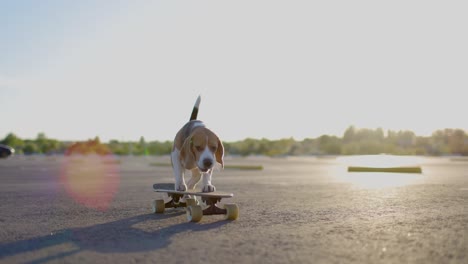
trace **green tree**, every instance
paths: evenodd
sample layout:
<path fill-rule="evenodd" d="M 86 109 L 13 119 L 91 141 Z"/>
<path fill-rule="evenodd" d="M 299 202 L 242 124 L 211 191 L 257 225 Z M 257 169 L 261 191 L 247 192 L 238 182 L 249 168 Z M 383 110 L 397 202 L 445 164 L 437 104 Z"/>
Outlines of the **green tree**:
<path fill-rule="evenodd" d="M 336 155 L 341 154 L 341 139 L 335 136 L 323 135 L 318 138 L 318 143 L 319 149 L 321 154 L 327 154 Z"/>
<path fill-rule="evenodd" d="M 9 133 L 0 143 L 1 144 L 7 145 L 14 148 L 16 153 L 21 153 L 21 151 L 24 146 L 24 141 L 18 137 L 13 133 Z"/>
<path fill-rule="evenodd" d="M 142 136 L 141 136 L 138 144 L 137 145 L 137 155 L 145 155 L 145 156 L 149 155 L 149 152 L 147 144 L 144 137 Z"/>
<path fill-rule="evenodd" d="M 36 153 L 40 153 L 40 150 L 36 143 L 33 141 L 26 141 L 23 149 L 23 153 L 27 155 L 36 154 Z"/>
<path fill-rule="evenodd" d="M 462 155 L 466 149 L 467 145 L 466 136 L 464 131 L 460 129 L 456 129 L 452 130 L 448 130 L 446 131 L 448 140 L 447 141 L 448 146 L 451 154 L 460 155 Z"/>
<path fill-rule="evenodd" d="M 355 140 L 356 130 L 354 126 L 349 126 L 345 131 L 343 137 L 343 142 L 345 143 L 349 143 Z"/>

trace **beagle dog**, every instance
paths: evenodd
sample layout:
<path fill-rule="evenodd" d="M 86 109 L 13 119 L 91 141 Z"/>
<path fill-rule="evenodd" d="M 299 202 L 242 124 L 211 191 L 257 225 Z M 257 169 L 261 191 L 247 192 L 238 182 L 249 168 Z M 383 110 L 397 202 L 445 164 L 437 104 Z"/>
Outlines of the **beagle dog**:
<path fill-rule="evenodd" d="M 197 120 L 198 111 L 201 99 L 199 95 L 196 101 L 189 122 L 184 125 L 178 132 L 175 137 L 173 147 L 171 154 L 171 159 L 175 180 L 175 190 L 180 191 L 193 190 L 202 177 L 203 184 L 202 189 L 203 192 L 213 192 L 216 190 L 211 181 L 213 169 L 217 161 L 224 169 L 224 148 L 222 142 L 216 134 L 207 128 L 202 121 Z M 190 170 L 192 174 L 190 180 L 186 183 L 184 177 L 186 170 Z"/>

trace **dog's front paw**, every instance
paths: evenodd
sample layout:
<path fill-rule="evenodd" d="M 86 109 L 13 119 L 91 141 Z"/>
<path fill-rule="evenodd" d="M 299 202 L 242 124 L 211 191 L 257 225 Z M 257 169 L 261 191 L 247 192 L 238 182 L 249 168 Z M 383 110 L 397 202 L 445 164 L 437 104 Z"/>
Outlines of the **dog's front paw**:
<path fill-rule="evenodd" d="M 186 191 L 187 189 L 187 185 L 183 183 L 179 185 L 176 190 L 179 191 Z"/>
<path fill-rule="evenodd" d="M 214 192 L 216 189 L 214 185 L 208 184 L 210 185 L 207 185 L 203 186 L 202 191 L 203 192 Z"/>

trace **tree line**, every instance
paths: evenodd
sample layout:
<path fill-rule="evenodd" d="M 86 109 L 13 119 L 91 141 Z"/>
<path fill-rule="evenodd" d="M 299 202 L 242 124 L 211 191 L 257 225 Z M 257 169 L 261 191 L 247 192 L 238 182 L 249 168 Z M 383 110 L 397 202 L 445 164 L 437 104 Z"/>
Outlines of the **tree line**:
<path fill-rule="evenodd" d="M 226 154 L 243 156 L 254 155 L 276 156 L 323 155 L 354 155 L 377 154 L 383 153 L 399 155 L 428 155 L 432 156 L 449 155 L 459 155 L 468 156 L 468 134 L 463 129 L 448 129 L 438 130 L 427 137 L 415 135 L 412 131 L 385 131 L 381 128 L 375 129 L 357 128 L 350 126 L 344 133 L 342 137 L 323 135 L 317 138 L 307 138 L 300 141 L 290 138 L 276 140 L 248 138 L 240 141 L 232 142 L 223 142 Z M 124 155 L 163 155 L 170 154 L 172 147 L 172 141 L 153 141 L 147 143 L 143 136 L 137 141 L 124 141 L 112 140 L 103 144 L 98 137 L 80 142 L 68 142 L 47 138 L 44 133 L 39 133 L 35 139 L 22 139 L 10 132 L 0 143 L 14 147 L 17 154 L 58 154 L 71 155 L 75 154 Z"/>

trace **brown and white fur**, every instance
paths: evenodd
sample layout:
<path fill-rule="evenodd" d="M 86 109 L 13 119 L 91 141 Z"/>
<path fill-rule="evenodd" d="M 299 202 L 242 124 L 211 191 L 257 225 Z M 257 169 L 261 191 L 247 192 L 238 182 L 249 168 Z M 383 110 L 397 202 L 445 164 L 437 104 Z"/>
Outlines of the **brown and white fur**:
<path fill-rule="evenodd" d="M 224 168 L 224 148 L 222 142 L 216 134 L 207 128 L 202 121 L 196 120 L 201 99 L 199 95 L 194 106 L 189 122 L 184 125 L 178 132 L 175 137 L 171 156 L 172 165 L 175 178 L 175 190 L 180 191 L 193 190 L 202 177 L 202 192 L 214 192 L 216 189 L 212 182 L 212 173 L 216 162 L 220 163 Z M 192 174 L 190 180 L 186 183 L 184 177 L 186 170 L 190 170 Z"/>

